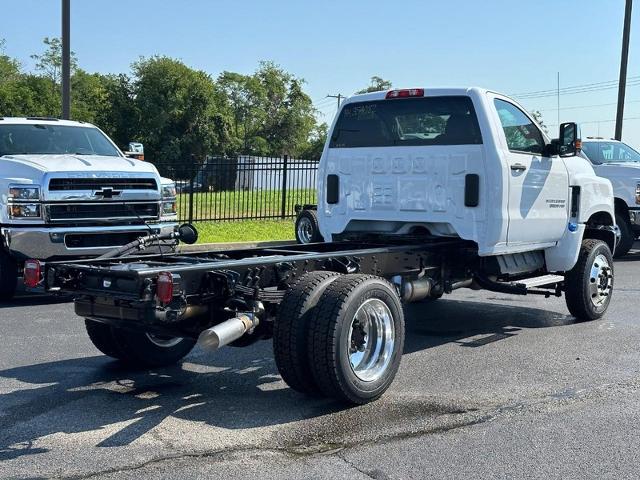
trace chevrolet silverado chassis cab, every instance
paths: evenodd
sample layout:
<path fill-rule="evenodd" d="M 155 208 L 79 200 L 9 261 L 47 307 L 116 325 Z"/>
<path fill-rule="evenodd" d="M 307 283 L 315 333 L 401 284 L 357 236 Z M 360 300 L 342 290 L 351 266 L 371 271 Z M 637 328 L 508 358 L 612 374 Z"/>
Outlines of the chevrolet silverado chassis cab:
<path fill-rule="evenodd" d="M 612 256 L 617 240 L 611 182 L 596 175 L 586 159 L 576 156 L 579 144 L 576 124 L 562 124 L 558 140 L 549 140 L 528 113 L 514 101 L 497 93 L 477 88 L 431 89 L 421 88 L 357 95 L 345 101 L 331 128 L 320 162 L 316 217 L 324 242 L 252 249 L 155 256 L 136 255 L 139 243 L 150 244 L 161 236 L 149 236 L 97 259 L 71 262 L 27 262 L 25 278 L 31 285 L 42 283 L 47 291 L 75 295 L 75 313 L 84 318 L 89 337 L 101 352 L 131 364 L 157 367 L 181 360 L 197 343 L 211 351 L 229 344 L 243 348 L 260 339 L 272 338 L 276 364 L 284 380 L 296 391 L 358 404 L 376 399 L 389 387 L 399 367 L 404 343 L 403 302 L 429 301 L 462 288 L 483 289 L 517 295 L 565 296 L 569 311 L 580 321 L 601 318 L 611 301 L 614 276 Z"/>
<path fill-rule="evenodd" d="M 59 120 L 52 118 L 0 118 L 0 300 L 10 299 L 14 294 L 18 277 L 22 272 L 25 259 L 33 258 L 45 260 L 85 258 L 100 255 L 150 232 L 173 231 L 177 218 L 175 208 L 175 189 L 172 180 L 161 178 L 153 164 L 127 158 L 103 132 L 88 123 Z"/>

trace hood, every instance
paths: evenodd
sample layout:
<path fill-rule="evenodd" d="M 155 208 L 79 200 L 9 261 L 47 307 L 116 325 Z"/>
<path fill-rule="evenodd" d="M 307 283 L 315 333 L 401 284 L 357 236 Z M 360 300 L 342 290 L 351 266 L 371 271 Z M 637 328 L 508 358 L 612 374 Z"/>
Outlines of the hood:
<path fill-rule="evenodd" d="M 622 177 L 627 179 L 638 178 L 640 177 L 640 163 L 636 162 L 622 162 L 618 163 L 611 163 L 598 165 L 594 165 L 594 169 L 598 175 L 608 178 L 615 177 Z"/>
<path fill-rule="evenodd" d="M 106 172 L 152 173 L 157 174 L 157 170 L 153 164 L 146 162 L 123 157 L 91 155 L 80 155 L 64 154 L 58 155 L 46 154 L 44 155 L 6 155 L 0 158 L 0 164 L 4 164 L 10 171 L 12 162 L 16 167 L 25 167 L 38 170 L 44 173 L 51 172 L 61 173 L 68 172 L 95 172 L 99 171 Z"/>

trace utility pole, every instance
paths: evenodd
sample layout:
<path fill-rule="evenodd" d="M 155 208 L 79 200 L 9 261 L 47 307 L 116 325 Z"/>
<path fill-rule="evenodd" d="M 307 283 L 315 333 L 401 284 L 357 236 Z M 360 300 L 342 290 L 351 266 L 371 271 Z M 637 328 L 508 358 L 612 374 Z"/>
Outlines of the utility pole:
<path fill-rule="evenodd" d="M 629 46 L 630 29 L 632 8 L 632 0 L 626 0 L 622 45 L 619 83 L 617 109 L 615 131 L 615 139 L 619 141 L 622 139 L 622 134 L 625 94 L 626 90 L 627 70 Z"/>
<path fill-rule="evenodd" d="M 62 0 L 62 83 L 62 119 L 69 119 L 70 115 L 70 0 Z"/>
<path fill-rule="evenodd" d="M 327 95 L 326 98 L 336 98 L 337 100 L 337 110 L 338 112 L 341 104 L 341 100 L 344 98 L 346 98 L 339 93 L 336 95 Z"/>

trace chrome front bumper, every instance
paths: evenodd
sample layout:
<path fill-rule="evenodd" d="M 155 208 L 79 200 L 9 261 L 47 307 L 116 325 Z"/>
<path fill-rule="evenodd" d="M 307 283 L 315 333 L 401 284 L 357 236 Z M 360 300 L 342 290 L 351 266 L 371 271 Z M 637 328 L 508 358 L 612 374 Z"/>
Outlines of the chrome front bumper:
<path fill-rule="evenodd" d="M 0 231 L 6 247 L 15 256 L 20 259 L 34 258 L 44 260 L 60 257 L 88 257 L 100 255 L 114 248 L 122 245 L 127 242 L 110 245 L 75 248 L 69 245 L 69 235 L 80 236 L 115 234 L 138 234 L 142 236 L 148 235 L 151 229 L 155 233 L 171 231 L 178 225 L 174 222 L 164 222 L 142 226 L 138 225 L 114 226 L 68 227 L 1 227 Z"/>

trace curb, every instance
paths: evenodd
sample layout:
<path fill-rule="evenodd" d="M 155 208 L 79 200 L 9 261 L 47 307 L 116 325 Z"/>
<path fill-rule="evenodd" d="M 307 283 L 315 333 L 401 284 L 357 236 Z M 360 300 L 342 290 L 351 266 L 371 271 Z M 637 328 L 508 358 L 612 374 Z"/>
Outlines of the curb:
<path fill-rule="evenodd" d="M 220 243 L 211 243 L 188 245 L 180 245 L 178 248 L 178 252 L 185 253 L 194 253 L 206 251 L 236 250 L 265 247 L 275 247 L 295 243 L 294 238 L 293 240 L 277 241 L 264 241 L 242 242 Z"/>

